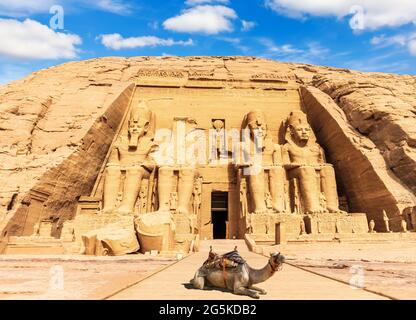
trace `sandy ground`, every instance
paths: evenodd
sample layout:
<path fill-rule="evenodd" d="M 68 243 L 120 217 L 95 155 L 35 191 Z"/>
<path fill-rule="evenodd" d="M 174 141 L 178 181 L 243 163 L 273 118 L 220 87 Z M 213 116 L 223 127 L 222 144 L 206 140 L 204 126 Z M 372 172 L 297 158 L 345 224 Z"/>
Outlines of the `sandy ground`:
<path fill-rule="evenodd" d="M 176 260 L 139 255 L 131 255 L 123 257 L 50 256 L 15 256 L 2 255 L 0 259 L 0 299 L 103 299 L 122 289 L 132 285 L 167 266 L 173 264 Z M 392 298 L 401 299 L 416 299 L 416 242 L 387 242 L 374 244 L 362 243 L 347 244 L 343 243 L 288 244 L 278 248 L 286 257 L 288 263 L 306 270 L 328 277 L 365 288 Z M 286 283 L 287 289 L 301 288 L 305 282 L 295 280 L 302 277 L 309 278 L 307 274 L 289 268 L 286 272 L 294 277 L 280 276 L 280 281 L 292 282 L 290 278 L 297 283 Z M 184 263 L 190 270 L 186 274 L 185 281 L 193 274 L 195 268 L 202 263 L 206 254 L 201 253 L 201 257 L 195 257 L 195 266 Z M 309 291 L 318 290 L 320 284 L 329 283 L 326 278 L 311 278 Z M 141 291 L 133 292 L 127 298 L 138 299 L 143 298 Z M 161 272 L 157 277 L 168 276 L 170 268 Z M 185 270 L 179 266 L 180 276 Z M 149 277 L 143 284 L 153 281 Z M 259 266 L 264 259 L 259 256 Z M 289 295 L 285 298 L 296 298 L 296 293 L 293 297 Z M 227 241 L 226 249 L 231 248 Z M 348 286 L 341 287 L 343 292 Z M 253 263 L 258 259 L 253 256 Z M 273 298 L 272 291 L 268 298 Z M 320 297 L 311 292 L 312 296 Z M 335 289 L 337 285 L 331 284 Z M 254 255 L 247 252 L 246 255 Z"/>
<path fill-rule="evenodd" d="M 314 272 L 360 286 L 364 286 L 367 289 L 375 291 L 396 299 L 416 299 L 416 242 L 392 242 L 390 243 L 380 243 L 374 244 L 360 243 L 348 244 L 340 243 L 312 244 L 289 244 L 280 248 L 287 258 L 287 262 Z"/>
<path fill-rule="evenodd" d="M 101 299 L 125 286 L 141 279 L 175 261 L 161 258 L 156 259 L 141 255 L 134 255 L 123 257 L 96 257 L 74 256 L 6 256 L 0 256 L 0 299 Z"/>

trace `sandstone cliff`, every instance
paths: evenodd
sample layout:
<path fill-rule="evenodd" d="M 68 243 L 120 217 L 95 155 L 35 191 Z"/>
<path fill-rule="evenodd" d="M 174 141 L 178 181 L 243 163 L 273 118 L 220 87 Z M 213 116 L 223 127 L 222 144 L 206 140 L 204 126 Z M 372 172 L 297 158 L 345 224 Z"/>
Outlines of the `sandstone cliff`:
<path fill-rule="evenodd" d="M 0 227 L 1 235 L 30 235 L 33 231 L 33 225 L 41 218 L 49 218 L 57 223 L 53 234 L 58 235 L 63 222 L 73 216 L 78 196 L 89 194 L 130 97 L 133 81 L 141 69 L 181 70 L 190 76 L 195 73 L 202 73 L 217 77 L 231 79 L 248 79 L 255 73 L 278 73 L 304 85 L 304 99 L 310 99 L 311 104 L 325 109 L 331 123 L 331 130 L 321 128 L 315 123 L 314 130 L 328 130 L 320 139 L 328 141 L 322 143 L 335 164 L 348 156 L 357 159 L 338 167 L 337 176 L 350 199 L 359 198 L 356 210 L 364 210 L 374 205 L 373 216 L 380 207 L 380 199 L 389 199 L 386 208 L 393 214 L 400 214 L 404 208 L 415 206 L 416 176 L 416 77 L 377 73 L 362 73 L 349 70 L 300 64 L 285 63 L 249 57 L 138 57 L 134 58 L 106 58 L 67 63 L 37 72 L 24 79 L 0 87 Z M 42 207 L 40 216 L 34 216 L 28 208 L 38 198 L 48 200 L 39 202 Z M 341 140 L 331 141 L 331 132 L 339 136 Z M 329 106 L 323 101 L 330 96 Z M 362 196 L 366 191 L 373 196 Z"/>

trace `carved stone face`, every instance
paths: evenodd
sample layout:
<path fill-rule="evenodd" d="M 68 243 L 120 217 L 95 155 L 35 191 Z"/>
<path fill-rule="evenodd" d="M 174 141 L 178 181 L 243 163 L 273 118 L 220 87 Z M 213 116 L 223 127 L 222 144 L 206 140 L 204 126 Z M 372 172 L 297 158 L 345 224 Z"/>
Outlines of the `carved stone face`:
<path fill-rule="evenodd" d="M 298 124 L 292 125 L 292 134 L 295 140 L 295 141 L 299 141 L 305 143 L 309 141 L 310 137 L 311 128 L 310 127 L 308 124 L 300 123 Z"/>
<path fill-rule="evenodd" d="M 290 131 L 290 134 L 294 142 L 300 144 L 306 144 L 310 139 L 312 130 L 309 124 L 306 116 L 303 112 L 299 111 L 295 111 L 290 114 L 287 124 Z"/>
<path fill-rule="evenodd" d="M 255 134 L 258 138 L 262 138 L 266 136 L 267 132 L 267 126 L 263 116 L 262 113 L 258 112 L 254 112 L 249 114 L 248 121 L 248 127 L 250 131 L 250 133 L 254 136 Z"/>
<path fill-rule="evenodd" d="M 218 131 L 222 130 L 224 127 L 224 121 L 220 120 L 215 120 L 213 123 L 213 127 Z"/>
<path fill-rule="evenodd" d="M 129 121 L 129 125 L 128 129 L 129 135 L 129 141 L 130 139 L 129 146 L 132 147 L 137 147 L 139 139 L 147 133 L 149 126 L 149 120 L 144 118 L 140 118 L 134 115 L 133 114 Z"/>

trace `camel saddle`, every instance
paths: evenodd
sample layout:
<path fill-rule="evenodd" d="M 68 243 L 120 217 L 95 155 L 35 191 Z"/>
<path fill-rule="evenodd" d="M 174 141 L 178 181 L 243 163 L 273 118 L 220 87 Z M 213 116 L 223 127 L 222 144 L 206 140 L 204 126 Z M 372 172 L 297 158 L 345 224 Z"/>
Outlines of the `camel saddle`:
<path fill-rule="evenodd" d="M 212 246 L 207 259 L 202 265 L 207 269 L 217 269 L 221 270 L 230 269 L 234 269 L 241 265 L 245 263 L 245 261 L 240 255 L 237 250 L 236 246 L 233 251 L 220 255 L 212 251 Z"/>

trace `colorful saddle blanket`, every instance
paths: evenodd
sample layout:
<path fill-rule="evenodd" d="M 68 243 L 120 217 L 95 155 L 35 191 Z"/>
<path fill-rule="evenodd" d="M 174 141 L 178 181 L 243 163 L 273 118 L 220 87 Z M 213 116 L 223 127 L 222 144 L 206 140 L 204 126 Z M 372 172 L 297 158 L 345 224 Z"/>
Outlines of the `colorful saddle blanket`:
<path fill-rule="evenodd" d="M 221 270 L 228 269 L 233 269 L 245 263 L 245 261 L 240 255 L 236 249 L 232 251 L 222 255 L 219 255 L 211 251 L 210 252 L 207 260 L 203 263 L 203 267 L 207 269 L 217 269 Z"/>

